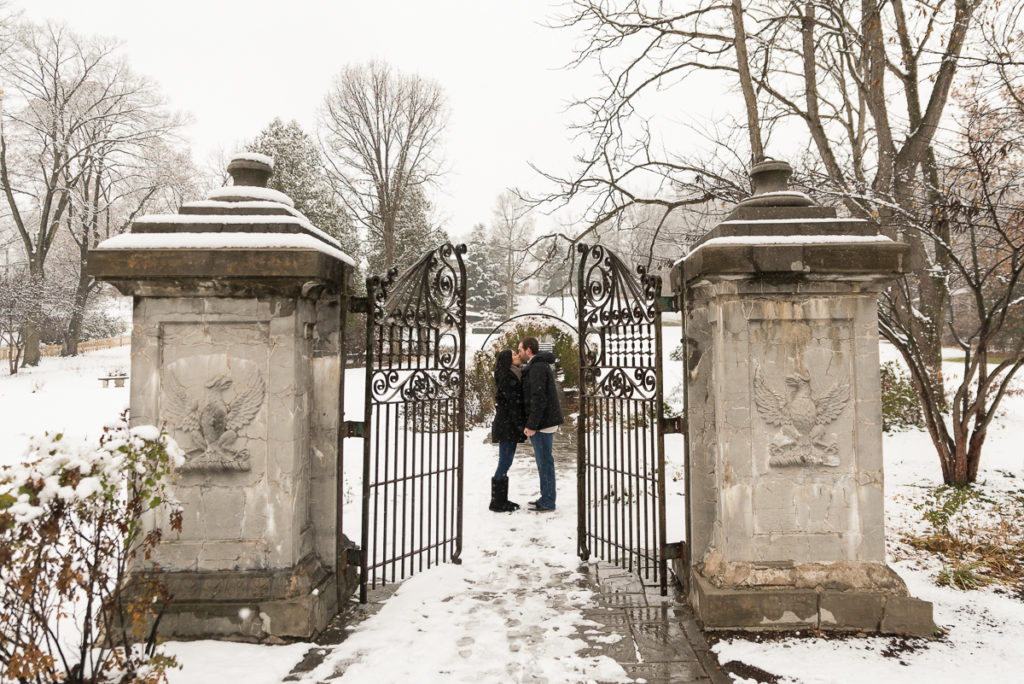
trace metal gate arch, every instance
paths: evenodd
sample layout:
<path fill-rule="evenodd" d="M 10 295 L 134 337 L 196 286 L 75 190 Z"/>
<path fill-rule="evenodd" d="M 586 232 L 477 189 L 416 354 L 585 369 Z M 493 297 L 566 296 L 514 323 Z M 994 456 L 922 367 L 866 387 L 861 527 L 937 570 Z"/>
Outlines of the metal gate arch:
<path fill-rule="evenodd" d="M 642 266 L 631 271 L 618 256 L 602 245 L 581 245 L 578 275 L 578 323 L 580 366 L 580 409 L 577 428 L 578 488 L 578 553 L 586 561 L 591 554 L 636 573 L 644 580 L 659 584 L 662 596 L 667 594 L 667 561 L 675 545 L 666 544 L 664 434 L 677 431 L 679 422 L 664 420 L 661 319 L 662 315 L 661 277 L 648 274 Z"/>
<path fill-rule="evenodd" d="M 462 516 L 465 397 L 466 296 L 465 245 L 445 244 L 427 253 L 400 276 L 395 269 L 386 276 L 367 279 L 367 334 L 360 570 L 360 601 L 367 602 L 367 587 L 394 582 L 442 562 L 460 563 L 463 523 Z"/>

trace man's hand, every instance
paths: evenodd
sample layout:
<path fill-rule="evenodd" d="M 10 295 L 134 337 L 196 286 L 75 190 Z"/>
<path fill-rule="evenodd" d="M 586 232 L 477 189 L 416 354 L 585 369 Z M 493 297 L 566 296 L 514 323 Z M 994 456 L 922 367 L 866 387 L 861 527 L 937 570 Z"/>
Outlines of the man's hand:
<path fill-rule="evenodd" d="M 527 437 L 531 437 L 536 434 L 536 431 L 528 428 L 524 428 L 524 433 Z"/>

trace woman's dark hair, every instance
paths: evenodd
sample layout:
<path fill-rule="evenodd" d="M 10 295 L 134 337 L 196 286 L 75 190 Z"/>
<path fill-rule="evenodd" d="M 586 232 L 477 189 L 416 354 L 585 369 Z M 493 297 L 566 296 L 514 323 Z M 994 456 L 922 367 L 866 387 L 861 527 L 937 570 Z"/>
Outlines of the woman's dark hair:
<path fill-rule="evenodd" d="M 507 373 L 509 373 L 512 363 L 512 350 L 502 350 L 497 353 L 494 370 L 494 378 L 496 382 L 500 382 L 501 378 Z"/>

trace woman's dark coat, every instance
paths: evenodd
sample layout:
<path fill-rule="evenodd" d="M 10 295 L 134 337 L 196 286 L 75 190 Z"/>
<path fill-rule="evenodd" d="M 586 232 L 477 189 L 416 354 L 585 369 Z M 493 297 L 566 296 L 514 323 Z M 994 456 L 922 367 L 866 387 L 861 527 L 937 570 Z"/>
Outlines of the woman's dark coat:
<path fill-rule="evenodd" d="M 501 374 L 500 378 L 496 381 L 497 389 L 495 396 L 495 417 L 492 424 L 492 442 L 522 442 L 526 439 L 523 433 L 523 406 L 522 383 L 515 373 L 509 371 Z"/>

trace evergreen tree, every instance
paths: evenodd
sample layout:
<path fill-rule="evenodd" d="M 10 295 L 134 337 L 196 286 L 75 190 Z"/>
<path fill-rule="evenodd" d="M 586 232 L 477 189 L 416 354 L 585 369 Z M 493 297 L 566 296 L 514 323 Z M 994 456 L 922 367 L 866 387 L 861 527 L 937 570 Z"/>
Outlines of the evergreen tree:
<path fill-rule="evenodd" d="M 318 147 L 294 120 L 287 123 L 276 117 L 247 147 L 248 151 L 264 154 L 274 158 L 274 172 L 269 181 L 268 186 L 285 194 L 292 198 L 296 209 L 304 214 L 314 226 L 338 239 L 346 252 L 355 257 L 359 250 L 359 243 L 354 226 L 344 207 L 338 200 L 329 183 Z"/>
<path fill-rule="evenodd" d="M 504 309 L 506 297 L 499 278 L 500 255 L 495 248 L 491 233 L 483 223 L 474 226 L 468 239 L 465 260 L 467 283 L 467 309 L 495 318 L 500 317 Z"/>

